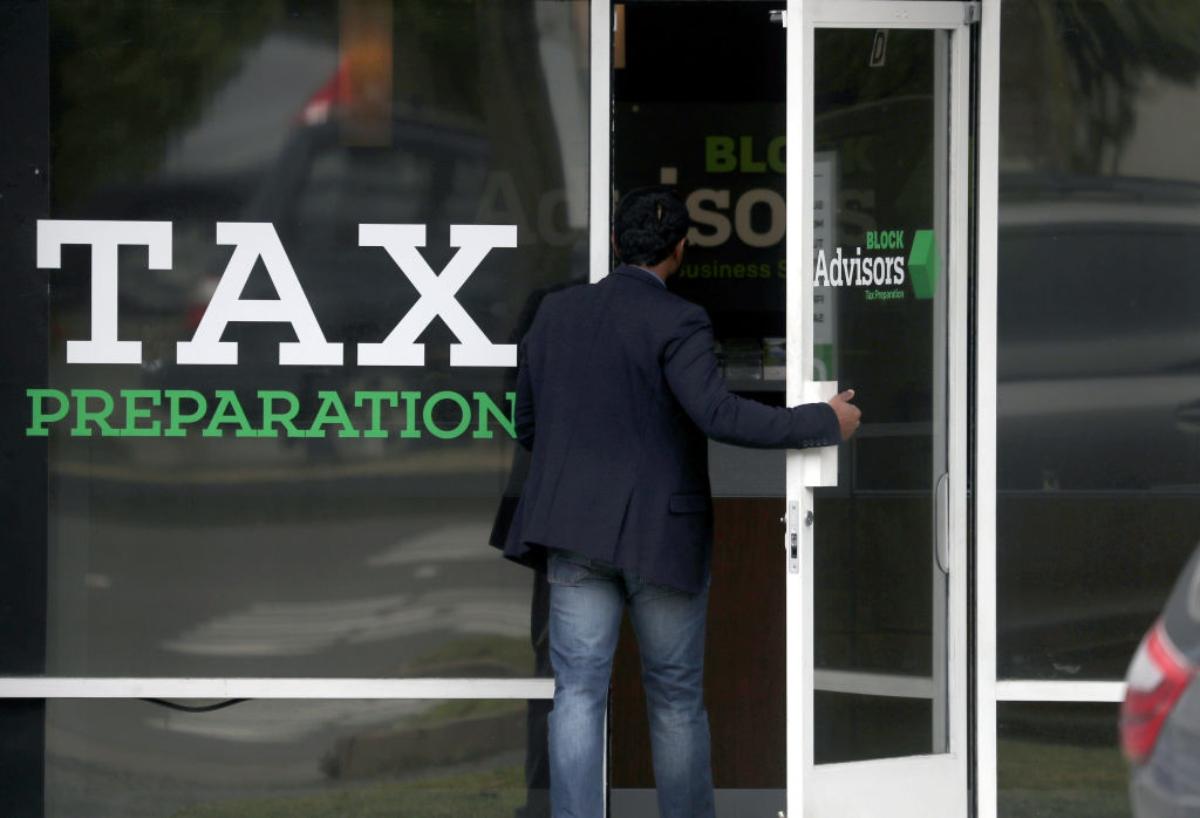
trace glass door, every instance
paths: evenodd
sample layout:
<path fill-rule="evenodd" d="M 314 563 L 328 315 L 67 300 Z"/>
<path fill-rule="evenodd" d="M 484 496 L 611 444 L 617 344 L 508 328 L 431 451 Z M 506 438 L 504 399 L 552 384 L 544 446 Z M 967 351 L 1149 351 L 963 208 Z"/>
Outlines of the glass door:
<path fill-rule="evenodd" d="M 852 387 L 864 419 L 858 435 L 840 447 L 789 453 L 787 466 L 788 814 L 796 816 L 963 816 L 967 814 L 966 599 L 967 108 L 969 104 L 969 26 L 976 6 L 952 2 L 790 2 L 788 6 L 788 202 L 800 204 L 788 210 L 788 355 L 790 404 L 826 398 Z"/>

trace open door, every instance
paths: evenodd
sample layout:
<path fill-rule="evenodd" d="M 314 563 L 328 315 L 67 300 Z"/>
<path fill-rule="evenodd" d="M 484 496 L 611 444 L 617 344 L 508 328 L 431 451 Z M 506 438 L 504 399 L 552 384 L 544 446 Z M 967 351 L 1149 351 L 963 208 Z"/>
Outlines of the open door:
<path fill-rule="evenodd" d="M 788 4 L 788 269 L 788 404 L 828 398 L 840 389 L 855 388 L 864 423 L 855 439 L 840 447 L 788 453 L 787 469 L 788 814 L 796 817 L 959 818 L 968 814 L 967 645 L 967 376 L 969 28 L 978 4 L 951 2 L 821 2 L 794 0 Z"/>

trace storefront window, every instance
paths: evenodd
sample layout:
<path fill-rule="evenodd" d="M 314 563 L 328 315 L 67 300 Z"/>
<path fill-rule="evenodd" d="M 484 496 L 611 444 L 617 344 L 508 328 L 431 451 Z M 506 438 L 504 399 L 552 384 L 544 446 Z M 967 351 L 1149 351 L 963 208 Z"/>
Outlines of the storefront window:
<path fill-rule="evenodd" d="M 373 0 L 177 3 L 56 1 L 49 3 L 49 209 L 37 231 L 38 267 L 8 271 L 48 290 L 43 314 L 24 315 L 31 358 L 48 355 L 44 381 L 25 383 L 24 418 L 3 429 L 49 469 L 44 504 L 25 513 L 46 516 L 45 656 L 40 669 L 0 649 L 0 673 L 66 676 L 529 676 L 538 674 L 530 641 L 534 574 L 488 546 L 520 489 L 511 420 L 516 343 L 545 290 L 587 280 L 589 64 L 588 3 L 545 0 L 398 2 Z"/>

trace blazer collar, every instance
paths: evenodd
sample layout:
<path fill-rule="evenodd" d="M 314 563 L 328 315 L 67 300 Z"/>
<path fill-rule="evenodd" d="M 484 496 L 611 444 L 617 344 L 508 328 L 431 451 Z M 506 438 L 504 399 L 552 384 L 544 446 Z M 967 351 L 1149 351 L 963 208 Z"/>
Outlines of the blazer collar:
<path fill-rule="evenodd" d="M 613 274 L 617 274 L 638 280 L 647 285 L 652 286 L 662 286 L 665 290 L 665 281 L 661 285 L 657 285 L 649 278 L 654 274 L 640 268 L 626 264 L 620 264 L 613 270 Z"/>

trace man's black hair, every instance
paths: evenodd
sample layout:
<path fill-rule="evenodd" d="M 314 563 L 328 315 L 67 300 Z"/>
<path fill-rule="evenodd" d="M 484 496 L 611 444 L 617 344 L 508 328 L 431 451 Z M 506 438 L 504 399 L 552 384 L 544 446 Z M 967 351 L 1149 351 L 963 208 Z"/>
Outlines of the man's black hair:
<path fill-rule="evenodd" d="M 680 240 L 685 237 L 691 224 L 686 205 L 674 189 L 665 185 L 655 185 L 631 189 L 621 199 L 614 214 L 613 223 L 617 255 L 625 264 L 652 266 L 666 259 Z"/>

